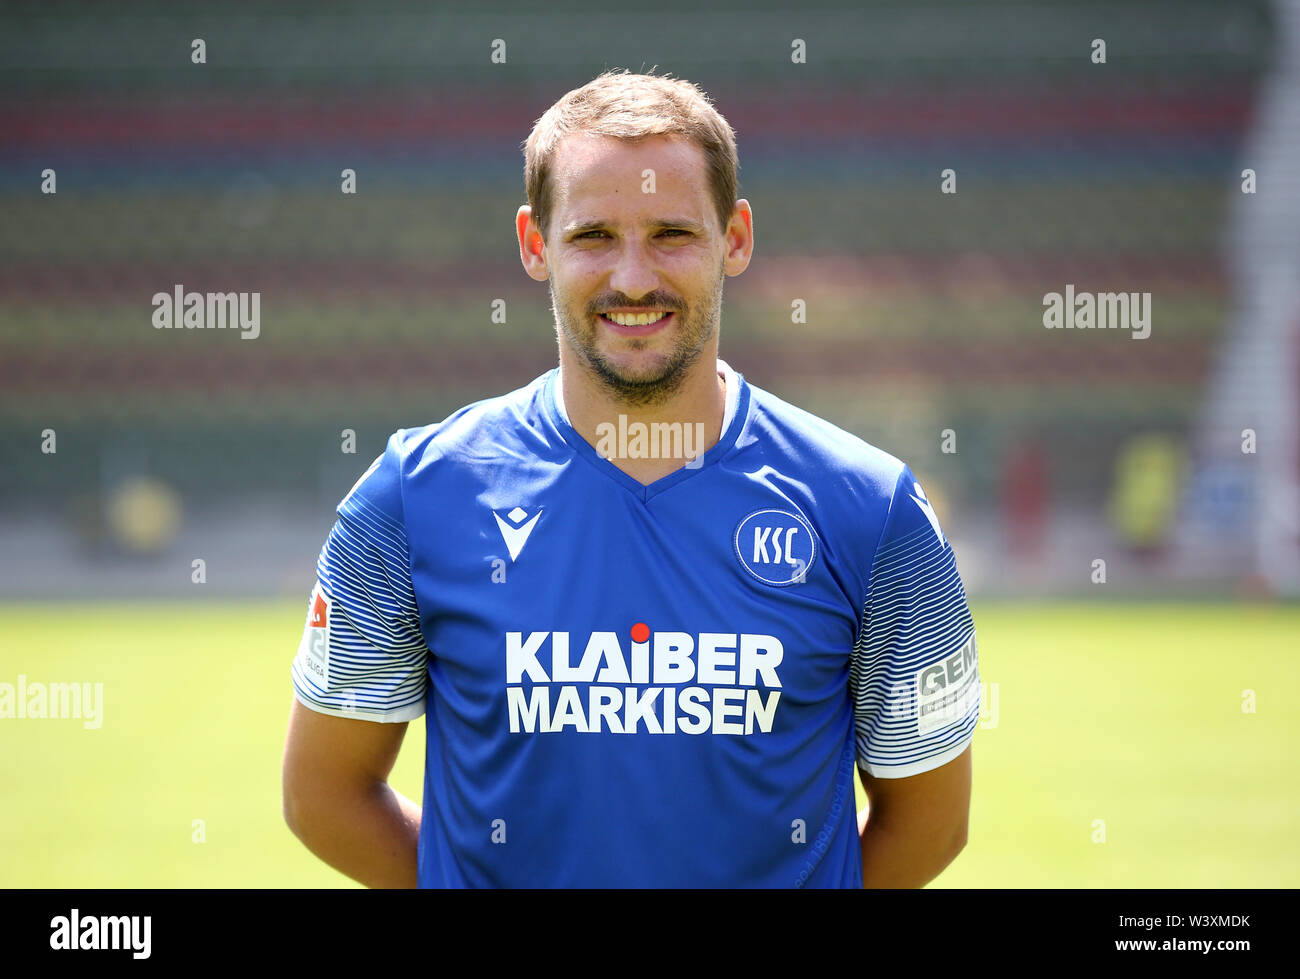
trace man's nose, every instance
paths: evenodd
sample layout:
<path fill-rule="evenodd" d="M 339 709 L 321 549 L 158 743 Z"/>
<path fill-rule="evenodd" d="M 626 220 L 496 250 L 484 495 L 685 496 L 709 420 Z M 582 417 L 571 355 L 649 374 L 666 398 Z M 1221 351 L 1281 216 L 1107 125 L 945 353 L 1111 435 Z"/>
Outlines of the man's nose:
<path fill-rule="evenodd" d="M 657 289 L 659 281 L 652 257 L 647 247 L 641 243 L 628 241 L 623 244 L 616 259 L 609 285 L 612 290 L 620 292 L 635 301 Z"/>

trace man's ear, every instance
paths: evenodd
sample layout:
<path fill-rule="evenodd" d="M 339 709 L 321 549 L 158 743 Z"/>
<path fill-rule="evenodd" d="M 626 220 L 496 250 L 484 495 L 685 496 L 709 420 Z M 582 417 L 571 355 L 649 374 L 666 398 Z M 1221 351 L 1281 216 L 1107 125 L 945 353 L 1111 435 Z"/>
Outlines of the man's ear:
<path fill-rule="evenodd" d="M 545 243 L 540 230 L 533 218 L 531 206 L 524 204 L 518 210 L 516 216 L 516 230 L 520 251 L 521 261 L 527 274 L 536 281 L 547 281 L 549 275 L 546 258 Z"/>
<path fill-rule="evenodd" d="M 738 199 L 726 230 L 727 250 L 724 265 L 724 272 L 729 276 L 739 275 L 747 268 L 751 260 L 754 246 L 754 238 L 752 210 L 747 199 Z"/>

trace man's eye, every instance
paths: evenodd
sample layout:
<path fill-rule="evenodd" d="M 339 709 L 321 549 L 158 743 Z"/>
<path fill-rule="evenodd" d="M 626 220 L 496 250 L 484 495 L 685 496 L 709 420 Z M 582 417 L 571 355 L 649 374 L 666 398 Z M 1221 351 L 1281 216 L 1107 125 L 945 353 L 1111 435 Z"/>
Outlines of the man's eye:
<path fill-rule="evenodd" d="M 608 237 L 604 231 L 594 230 L 577 235 L 574 240 L 592 239 L 593 236 L 597 236 Z M 689 236 L 690 232 L 683 229 L 664 229 L 658 234 L 663 235 L 670 235 L 675 237 L 684 236 Z"/>

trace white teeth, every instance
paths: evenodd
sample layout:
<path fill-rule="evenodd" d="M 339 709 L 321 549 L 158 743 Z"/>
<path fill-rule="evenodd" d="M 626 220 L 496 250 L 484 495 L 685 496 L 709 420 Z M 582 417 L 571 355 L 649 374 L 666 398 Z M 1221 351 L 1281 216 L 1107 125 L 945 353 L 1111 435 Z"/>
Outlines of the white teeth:
<path fill-rule="evenodd" d="M 609 313 L 603 314 L 610 320 L 620 325 L 627 326 L 639 326 L 648 325 L 658 321 L 668 315 L 667 311 L 648 314 L 625 314 Z"/>

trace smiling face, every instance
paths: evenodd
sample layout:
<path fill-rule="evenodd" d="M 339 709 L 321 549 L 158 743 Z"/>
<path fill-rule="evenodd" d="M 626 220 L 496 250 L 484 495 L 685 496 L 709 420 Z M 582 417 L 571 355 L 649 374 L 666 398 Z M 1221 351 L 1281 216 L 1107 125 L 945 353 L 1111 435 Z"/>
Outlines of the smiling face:
<path fill-rule="evenodd" d="M 563 140 L 555 156 L 553 208 L 543 257 L 561 344 L 561 356 L 598 381 L 618 402 L 642 406 L 661 404 L 674 394 L 695 365 L 713 372 L 724 275 L 731 271 L 729 235 L 723 233 L 710 195 L 705 156 L 697 144 L 682 138 L 659 136 L 633 141 L 578 135 Z M 646 170 L 653 171 L 654 193 L 647 192 Z M 521 222 L 521 246 L 527 235 Z"/>

